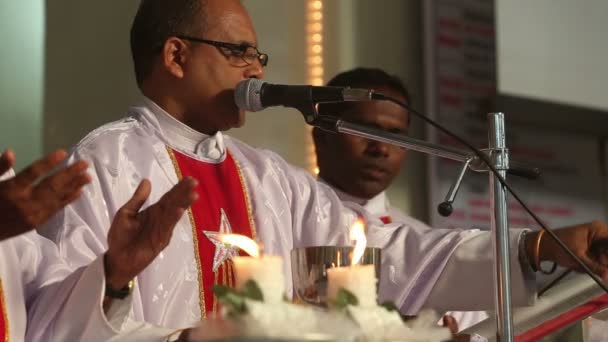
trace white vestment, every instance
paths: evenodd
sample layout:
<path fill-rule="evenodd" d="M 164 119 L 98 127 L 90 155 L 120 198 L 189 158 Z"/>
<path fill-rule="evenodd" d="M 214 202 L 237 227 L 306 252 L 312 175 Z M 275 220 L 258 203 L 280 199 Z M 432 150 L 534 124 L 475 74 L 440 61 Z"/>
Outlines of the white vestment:
<path fill-rule="evenodd" d="M 352 202 L 363 206 L 368 213 L 380 219 L 384 219 L 388 221 L 410 227 L 417 227 L 416 230 L 427 230 L 432 229 L 428 225 L 406 214 L 399 209 L 391 205 L 385 191 L 368 200 L 359 198 L 346 193 L 334 187 L 333 188 L 340 199 L 345 202 Z M 485 311 L 452 311 L 447 313 L 457 320 L 459 330 L 463 330 L 484 320 L 489 317 Z M 473 239 L 462 243 L 459 248 L 475 248 L 473 247 L 466 247 L 466 243 L 476 243 Z M 458 288 L 451 291 L 455 296 L 459 296 Z"/>
<path fill-rule="evenodd" d="M 0 340 L 19 341 L 165 341 L 173 330 L 154 327 L 130 320 L 128 315 L 131 305 L 130 298 L 114 301 L 108 314 L 105 314 L 102 307 L 105 288 L 105 274 L 102 256 L 96 258 L 86 266 L 72 271 L 68 265 L 60 259 L 56 244 L 32 231 L 0 242 L 0 272 L 2 309 L 6 326 L 6 336 L 0 336 Z M 1 181 L 14 174 L 10 171 L 7 175 L 0 176 Z"/>
<path fill-rule="evenodd" d="M 8 323 L 8 341 L 15 341 L 153 341 L 164 342 L 174 329 L 159 328 L 129 320 L 130 300 L 114 300 L 108 315 L 104 313 L 102 305 L 104 297 L 105 277 L 102 257 L 95 259 L 90 265 L 71 272 L 68 266 L 59 260 L 55 245 L 35 232 L 31 232 L 0 242 L 0 275 L 5 314 L 5 319 Z"/>
<path fill-rule="evenodd" d="M 209 164 L 221 162 L 229 151 L 240 167 L 257 231 L 257 239 L 263 244 L 266 255 L 283 255 L 287 294 L 292 295 L 290 252 L 295 247 L 330 245 L 350 245 L 348 229 L 357 217 L 365 213 L 360 206 L 343 204 L 331 188 L 318 182 L 306 171 L 293 167 L 273 152 L 253 148 L 233 138 L 218 133 L 213 136 L 206 136 L 193 130 L 176 120 L 151 101 L 145 98 L 143 105 L 131 108 L 127 117 L 93 131 L 76 146 L 69 160 L 83 159 L 90 162 L 93 182 L 85 188 L 82 196 L 47 224 L 41 232 L 58 244 L 61 254 L 76 268 L 87 264 L 107 249 L 106 236 L 115 213 L 132 195 L 142 178 L 151 179 L 152 193 L 145 206 L 154 203 L 179 180 L 167 147 Z M 447 309 L 472 309 L 493 307 L 493 293 L 491 285 L 492 254 L 489 234 L 476 231 L 426 229 L 393 225 L 370 224 L 368 228 L 368 245 L 383 248 L 380 301 L 392 300 L 406 312 L 416 312 L 427 303 L 444 303 Z M 149 267 L 138 276 L 139 285 L 133 295 L 134 318 L 162 326 L 180 328 L 194 325 L 202 316 L 199 300 L 198 267 L 195 258 L 191 221 L 185 214 L 175 228 L 171 242 Z M 535 296 L 528 274 L 519 265 L 517 247 L 521 231 L 511 231 L 514 304 L 528 304 Z M 435 291 L 439 286 L 474 290 L 469 294 Z M 458 253 L 460 243 L 475 239 L 474 250 Z M 478 281 L 484 285 L 470 286 L 482 269 L 489 275 Z M 470 260 L 472 252 L 476 260 Z"/>

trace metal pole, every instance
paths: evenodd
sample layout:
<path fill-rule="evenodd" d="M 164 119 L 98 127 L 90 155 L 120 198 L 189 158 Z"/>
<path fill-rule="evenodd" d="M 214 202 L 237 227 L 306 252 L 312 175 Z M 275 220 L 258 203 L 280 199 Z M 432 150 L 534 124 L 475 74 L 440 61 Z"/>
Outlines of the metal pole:
<path fill-rule="evenodd" d="M 409 137 L 405 135 L 388 132 L 381 129 L 364 125 L 352 123 L 338 119 L 334 122 L 330 123 L 330 131 L 334 131 L 378 141 L 406 148 L 431 155 L 462 162 L 468 162 L 469 169 L 478 172 L 484 172 L 488 171 L 485 164 L 471 152 L 466 152 L 462 150 Z M 540 175 L 540 169 L 531 167 L 528 165 L 511 161 L 509 170 L 513 175 L 517 175 L 529 179 L 537 179 Z M 316 127 L 325 128 L 320 126 Z"/>
<path fill-rule="evenodd" d="M 394 145 L 445 158 L 458 161 L 466 162 L 475 156 L 457 149 L 448 147 L 409 137 L 402 134 L 398 134 L 384 131 L 376 128 L 340 120 L 337 120 L 335 128 L 338 132 L 353 135 Z"/>
<path fill-rule="evenodd" d="M 507 196 L 507 192 L 494 175 L 490 172 L 490 182 L 491 202 L 493 210 L 491 224 L 494 237 L 493 243 L 495 259 L 495 300 L 497 331 L 497 341 L 503 342 L 514 341 L 511 299 L 510 271 L 510 257 Z M 504 113 L 489 113 L 488 117 L 489 123 L 489 149 L 492 162 L 504 179 L 509 166 L 509 157 L 506 145 Z"/>

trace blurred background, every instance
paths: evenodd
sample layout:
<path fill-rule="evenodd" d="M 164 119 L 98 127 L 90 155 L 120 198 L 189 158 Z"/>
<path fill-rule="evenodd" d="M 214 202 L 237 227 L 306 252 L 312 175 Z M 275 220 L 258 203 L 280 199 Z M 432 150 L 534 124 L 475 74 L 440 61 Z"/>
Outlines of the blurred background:
<path fill-rule="evenodd" d="M 608 109 L 606 90 L 608 49 L 603 33 L 608 30 L 608 2 L 601 0 L 570 1 L 566 0 L 467 0 L 460 1 L 368 0 L 243 0 L 256 25 L 261 51 L 270 54 L 267 82 L 321 85 L 337 73 L 358 66 L 379 67 L 402 78 L 409 88 L 414 106 L 484 147 L 487 137 L 485 113 L 498 110 L 507 114 L 508 141 L 513 157 L 543 168 L 544 176 L 540 181 L 513 180 L 517 188 L 551 226 L 606 217 Z M 18 169 L 57 147 L 69 148 L 97 126 L 121 117 L 138 97 L 129 50 L 129 29 L 139 1 L 133 0 L 111 1 L 73 0 L 52 1 L 34 0 L 0 0 L 0 143 L 0 148 L 13 147 L 18 155 Z M 488 227 L 487 175 L 468 175 L 455 204 L 456 209 L 449 221 L 437 215 L 434 207 L 443 199 L 459 166 L 411 152 L 399 177 L 389 191 L 392 203 L 414 216 L 437 225 Z M 308 129 L 299 113 L 289 109 L 276 108 L 249 115 L 246 127 L 229 132 L 250 144 L 274 150 L 293 164 L 315 171 L 314 152 Z M 454 143 L 413 120 L 412 136 L 449 144 Z M 512 225 L 534 226 L 516 205 L 512 203 Z"/>

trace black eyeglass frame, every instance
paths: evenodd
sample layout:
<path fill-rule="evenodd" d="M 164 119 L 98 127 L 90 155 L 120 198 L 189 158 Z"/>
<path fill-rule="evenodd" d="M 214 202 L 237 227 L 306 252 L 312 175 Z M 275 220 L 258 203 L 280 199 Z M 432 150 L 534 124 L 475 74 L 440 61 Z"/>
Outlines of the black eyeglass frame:
<path fill-rule="evenodd" d="M 239 44 L 217 41 L 205 39 L 184 35 L 175 35 L 175 37 L 185 40 L 200 43 L 211 45 L 219 48 L 223 48 L 235 51 L 240 51 L 242 54 L 241 58 L 247 65 L 251 65 L 253 63 L 246 60 L 246 54 L 247 49 L 251 48 L 255 50 L 257 59 L 263 67 L 267 66 L 269 58 L 268 54 L 260 52 L 256 47 L 251 45 L 245 44 Z"/>

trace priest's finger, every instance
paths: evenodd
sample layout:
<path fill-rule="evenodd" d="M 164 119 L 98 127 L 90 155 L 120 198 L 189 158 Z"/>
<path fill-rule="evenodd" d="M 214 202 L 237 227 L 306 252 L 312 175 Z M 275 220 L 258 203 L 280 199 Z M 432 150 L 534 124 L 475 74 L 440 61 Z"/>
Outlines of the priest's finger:
<path fill-rule="evenodd" d="M 172 188 L 162 196 L 158 203 L 171 204 L 172 206 L 181 207 L 185 209 L 189 207 L 196 199 L 194 195 L 195 193 L 194 188 L 198 185 L 198 181 L 191 177 L 185 177 Z"/>
<path fill-rule="evenodd" d="M 72 192 L 75 185 L 73 180 L 84 175 L 85 175 L 88 168 L 88 163 L 84 161 L 79 160 L 68 166 L 52 174 L 40 182 L 40 185 L 45 184 L 45 186 L 49 186 L 54 189 L 57 194 L 61 194 L 63 192 Z"/>
<path fill-rule="evenodd" d="M 61 163 L 67 157 L 67 153 L 62 150 L 58 150 L 51 153 L 42 159 L 35 162 L 19 173 L 15 176 L 15 181 L 18 185 L 23 187 L 32 185 L 37 180 L 42 176 L 48 173 L 55 167 Z"/>
<path fill-rule="evenodd" d="M 127 211 L 131 213 L 138 213 L 141 209 L 145 202 L 148 198 L 151 192 L 151 182 L 147 179 L 143 179 L 138 186 L 130 200 L 121 207 L 120 211 Z"/>
<path fill-rule="evenodd" d="M 181 217 L 186 209 L 187 209 L 197 200 L 198 196 L 194 189 L 198 183 L 195 179 L 188 177 L 183 179 L 162 197 L 150 210 L 156 210 L 161 222 L 157 225 L 161 230 L 168 226 L 174 226 Z"/>
<path fill-rule="evenodd" d="M 36 186 L 32 194 L 32 206 L 36 209 L 35 218 L 36 225 L 42 224 L 58 211 L 75 200 L 80 196 L 83 187 L 91 181 L 91 177 L 85 173 L 81 173 L 71 177 L 71 183 L 66 184 L 59 188 L 55 185 L 48 179 Z"/>
<path fill-rule="evenodd" d="M 7 172 L 14 166 L 15 160 L 15 155 L 13 151 L 9 149 L 8 149 L 4 151 L 0 157 L 0 176 L 4 175 Z"/>
<path fill-rule="evenodd" d="M 88 165 L 85 161 L 79 161 L 51 175 L 35 186 L 32 192 L 33 199 L 38 201 L 43 205 L 50 205 L 54 203 L 61 205 L 65 203 L 65 199 L 69 197 L 85 185 L 91 181 L 90 176 L 86 172 Z"/>

